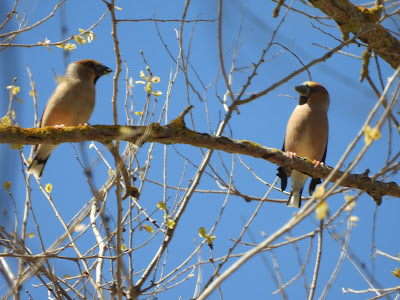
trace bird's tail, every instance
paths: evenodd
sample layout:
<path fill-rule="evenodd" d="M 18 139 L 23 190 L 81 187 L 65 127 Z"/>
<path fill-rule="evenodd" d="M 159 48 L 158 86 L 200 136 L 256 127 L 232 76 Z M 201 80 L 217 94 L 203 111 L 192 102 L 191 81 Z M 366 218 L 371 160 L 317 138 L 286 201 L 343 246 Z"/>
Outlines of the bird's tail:
<path fill-rule="evenodd" d="M 308 176 L 303 173 L 293 170 L 291 176 L 291 191 L 288 202 L 287 201 L 287 206 L 292 207 L 300 208 L 301 204 L 301 197 L 303 189 L 303 187 L 308 178 Z"/>
<path fill-rule="evenodd" d="M 292 190 L 290 194 L 289 198 L 287 202 L 287 206 L 290 207 L 300 208 L 301 204 L 301 193 L 302 189 L 299 193 L 299 191 L 294 191 Z"/>
<path fill-rule="evenodd" d="M 35 157 L 32 161 L 31 163 L 26 171 L 29 174 L 34 174 L 35 176 L 35 177 L 39 178 L 42 176 L 43 170 L 47 161 L 48 157 L 46 159 L 42 160 L 40 160 Z"/>

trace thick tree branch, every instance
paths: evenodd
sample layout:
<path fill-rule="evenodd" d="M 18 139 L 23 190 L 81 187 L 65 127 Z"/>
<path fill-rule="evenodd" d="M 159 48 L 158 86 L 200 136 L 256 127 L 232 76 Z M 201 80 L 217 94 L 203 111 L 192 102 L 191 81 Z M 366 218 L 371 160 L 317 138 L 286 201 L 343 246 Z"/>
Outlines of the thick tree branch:
<path fill-rule="evenodd" d="M 277 149 L 267 147 L 245 140 L 237 140 L 224 137 L 218 137 L 204 133 L 200 133 L 187 129 L 182 115 L 164 127 L 154 123 L 148 126 L 107 126 L 103 125 L 56 128 L 52 127 L 37 128 L 5 127 L 0 127 L 0 143 L 21 144 L 35 144 L 92 141 L 105 142 L 113 140 L 121 140 L 136 143 L 140 138 L 143 142 L 156 142 L 164 144 L 188 144 L 192 146 L 218 150 L 230 153 L 242 154 L 266 160 L 277 165 L 298 170 L 311 176 L 325 179 L 333 168 L 326 166 L 319 166 L 315 168 L 310 159 L 296 157 L 292 159 L 285 153 Z M 400 187 L 394 182 L 387 183 L 374 180 L 364 174 L 359 175 L 350 174 L 342 181 L 341 186 L 359 189 L 365 191 L 379 203 L 384 195 L 400 197 Z M 343 172 L 339 172 L 330 180 L 334 182 L 342 176 Z"/>
<path fill-rule="evenodd" d="M 346 0 L 337 1 L 333 0 L 308 0 L 311 4 L 333 19 L 337 24 L 342 33 L 343 40 L 348 40 L 350 32 L 355 35 L 364 28 L 369 27 L 379 21 L 382 11 L 382 6 L 380 5 L 373 7 L 369 9 L 364 7 L 353 5 L 350 1 Z M 374 28 L 365 32 L 360 35 L 359 39 L 389 64 L 392 68 L 396 69 L 400 64 L 400 42 L 381 25 L 377 24 Z"/>

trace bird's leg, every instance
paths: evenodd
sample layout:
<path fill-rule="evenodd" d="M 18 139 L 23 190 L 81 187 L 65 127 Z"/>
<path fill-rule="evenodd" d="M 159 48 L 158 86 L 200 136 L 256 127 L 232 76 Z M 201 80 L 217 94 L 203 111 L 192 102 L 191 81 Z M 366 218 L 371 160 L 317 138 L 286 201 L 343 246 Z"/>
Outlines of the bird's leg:
<path fill-rule="evenodd" d="M 65 125 L 63 124 L 56 124 L 58 125 L 54 125 L 54 127 L 59 129 L 65 127 Z"/>
<path fill-rule="evenodd" d="M 316 161 L 318 160 L 313 160 L 314 165 L 315 164 L 314 168 L 318 167 L 319 165 L 323 166 L 324 164 L 324 162 Z"/>
<path fill-rule="evenodd" d="M 290 157 L 292 160 L 295 155 L 296 157 L 296 153 L 295 152 L 287 151 L 287 153 Z"/>

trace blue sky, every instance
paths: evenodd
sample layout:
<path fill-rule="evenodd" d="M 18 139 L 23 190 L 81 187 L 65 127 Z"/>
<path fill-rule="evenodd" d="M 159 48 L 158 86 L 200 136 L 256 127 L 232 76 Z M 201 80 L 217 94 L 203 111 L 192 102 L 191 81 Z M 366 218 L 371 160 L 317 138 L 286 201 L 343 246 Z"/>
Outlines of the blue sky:
<path fill-rule="evenodd" d="M 362 60 L 336 53 L 328 60 L 310 69 L 312 80 L 323 84 L 330 94 L 331 104 L 329 112 L 330 132 L 326 165 L 334 166 L 359 131 L 377 100 L 367 82 L 359 83 Z M 184 75 L 180 72 L 172 89 L 168 113 L 168 121 L 177 117 L 190 102 L 196 132 L 214 133 L 225 113 L 217 95 L 222 97 L 226 90 L 223 78 L 216 80 L 219 69 L 216 22 L 188 23 L 184 28 L 184 50 L 187 55 L 191 33 L 190 61 L 199 79 L 189 70 L 193 84 L 207 102 L 200 102 L 196 95 L 186 88 Z M 31 70 L 38 94 L 38 110 L 40 115 L 56 85 L 53 75 L 65 73 L 64 50 L 54 47 L 51 52 L 44 47 L 14 48 L 0 51 L 0 60 L 3 70 L 0 74 L 1 116 L 6 115 L 8 104 L 8 87 L 15 76 L 21 91 L 18 95 L 24 103 L 13 102 L 19 126 L 33 127 L 33 107 L 26 64 Z M 281 149 L 287 121 L 297 102 L 283 95 L 297 96 L 292 87 L 310 79 L 306 73 L 302 73 L 261 98 L 240 107 L 240 115 L 234 114 L 225 133 L 237 139 L 245 139 L 270 147 Z M 166 98 L 169 75 L 176 72 L 176 65 L 159 39 L 154 22 L 125 22 L 117 24 L 122 59 L 126 61 L 132 81 L 140 80 L 139 72 L 146 68 L 139 51 L 142 50 L 153 74 L 161 78 L 161 82 L 153 86 L 164 93 L 158 99 L 154 117 L 157 121 Z M 373 223 L 375 204 L 368 195 L 362 194 L 353 213 L 360 219 L 352 230 L 349 256 L 354 255 L 372 271 L 371 251 L 372 229 L 375 224 L 375 247 L 395 257 L 399 251 L 400 243 L 393 235 L 398 227 L 399 200 L 385 196 Z M 63 219 L 68 222 L 92 196 L 71 144 L 59 145 L 50 158 L 41 181 L 43 185 L 51 182 L 53 200 Z M 232 90 L 239 91 L 249 75 L 249 66 L 258 60 L 285 12 L 283 7 L 277 19 L 271 18 L 274 2 L 249 1 L 240 37 L 241 47 L 237 58 Z M 199 227 L 212 228 L 225 201 L 225 195 L 196 193 L 192 198 L 170 244 L 165 272 L 170 272 L 192 253 L 201 239 L 197 233 Z M 332 48 L 338 45 L 338 41 L 313 27 L 317 27 L 340 39 L 340 33 L 336 26 L 328 27 L 297 13 L 289 12 L 274 41 L 288 48 L 306 64 L 328 51 L 312 43 Z M 221 287 L 224 299 L 260 299 L 281 297 L 270 294 L 277 289 L 269 271 L 273 266 L 270 253 L 264 252 L 252 259 L 224 282 Z M 198 166 L 203 158 L 200 149 L 186 145 L 164 146 L 156 143 L 148 179 L 163 182 L 163 160 L 165 148 L 167 152 L 167 185 L 178 186 L 185 170 L 181 186 L 186 187 L 196 171 L 178 152 Z M 221 219 L 216 228 L 213 255 L 216 259 L 227 252 L 258 204 L 232 196 L 228 200 Z M 247 93 L 257 93 L 301 67 L 294 56 L 277 44 L 272 46 Z M 184 1 L 116 1 L 121 10 L 116 12 L 119 19 L 143 19 L 155 17 L 159 19 L 181 19 Z M 97 37 L 92 43 L 79 46 L 67 58 L 68 62 L 89 58 L 96 59 L 115 71 L 116 65 L 111 30 L 110 13 L 93 30 Z M 242 241 L 259 244 L 264 238 L 262 232 L 268 236 L 287 222 L 296 211 L 281 204 L 266 202 L 261 208 Z M 25 198 L 24 169 L 18 152 L 10 150 L 8 145 L 0 145 L 1 164 L 0 181 L 12 181 L 11 191 L 16 202 L 19 226 L 22 219 Z M 210 164 L 229 182 L 220 159 L 225 163 L 229 173 L 234 165 L 233 184 L 242 193 L 262 198 L 268 188 L 255 179 L 240 162 L 237 156 L 214 152 Z M 107 9 L 101 1 L 84 1 L 72 0 L 66 2 L 64 12 L 67 36 L 78 33 L 78 28 L 88 29 Z M 48 202 L 39 189 L 35 180 L 31 177 L 32 205 L 47 248 L 64 230 Z M 224 1 L 223 40 L 227 71 L 229 70 L 245 1 Z M 365 290 L 369 287 L 347 257 L 326 299 L 348 298 L 365 299 L 367 295 L 343 294 L 342 288 Z M 112 124 L 112 74 L 98 80 L 96 106 L 89 124 Z M 383 167 L 388 151 L 389 127 L 386 123 L 382 131 L 382 138 L 373 144 L 352 173 L 362 173 L 368 168 L 373 175 Z M 323 240 L 322 266 L 315 295 L 319 297 L 333 271 L 340 254 L 340 246 L 325 230 Z M 20 44 L 36 44 L 46 38 L 53 42 L 61 41 L 60 10 L 55 16 L 34 30 L 21 34 L 14 42 Z M 293 244 L 274 250 L 285 284 L 300 270 Z M 382 288 L 398 285 L 398 280 L 389 272 L 400 266 L 397 262 L 379 255 L 374 261 L 374 276 Z M 147 181 L 140 197 L 140 204 L 161 223 L 163 217 L 156 207 L 156 203 L 163 200 L 163 188 Z M 55 4 L 37 0 L 25 1 L 17 8 L 20 18 L 26 13 L 30 25 L 50 14 Z M 189 7 L 187 19 L 217 19 L 217 1 L 193 1 Z M 197 278 L 197 269 L 194 276 L 178 286 L 158 295 L 158 299 L 187 299 L 192 297 Z M 275 180 L 276 165 L 249 157 L 241 156 L 242 160 L 264 180 L 271 183 Z M 175 59 L 179 52 L 175 29 L 179 30 L 180 22 L 158 23 L 162 37 Z M 158 248 L 162 236 L 158 236 L 153 242 L 135 252 L 135 271 L 145 268 Z M 3 188 L 0 192 L 1 224 L 11 231 L 14 225 L 14 213 L 11 200 Z M 118 104 L 119 124 L 126 125 L 124 106 L 126 69 L 123 65 L 119 83 Z M 311 216 L 290 231 L 294 238 L 317 228 L 315 216 Z M 143 86 L 138 84 L 133 89 L 134 112 L 143 110 L 146 96 Z M 92 171 L 97 189 L 108 178 L 108 168 L 100 161 Z M 290 298 L 306 298 L 301 277 L 285 290 Z M 342 214 L 329 230 L 332 235 L 344 235 L 347 214 Z M 81 159 L 83 149 L 91 163 L 98 156 L 88 143 L 74 145 Z M 334 213 L 345 201 L 342 193 L 328 198 L 329 212 Z M 75 267 L 65 262 L 56 262 L 57 274 L 75 276 Z M 36 300 L 47 294 L 44 288 L 32 288 L 38 281 L 34 279 L 24 285 Z M 204 175 L 199 186 L 201 190 L 221 190 L 212 177 Z M 310 284 L 315 262 L 317 239 L 315 237 L 306 274 Z M 115 191 L 111 190 L 107 203 L 107 215 L 116 220 Z M 321 17 L 321 12 L 296 1 L 293 7 Z M 383 61 L 379 60 L 384 83 L 394 70 Z M 89 233 L 78 242 L 82 249 L 90 249 L 94 237 Z M 41 253 L 37 235 L 26 243 L 33 253 Z M 143 167 L 150 145 L 146 143 L 139 151 L 138 159 Z M 400 144 L 396 129 L 392 128 L 392 149 L 396 154 Z M 364 48 L 352 45 L 342 50 L 360 57 Z M 361 139 L 344 165 L 352 162 L 364 145 Z M 302 259 L 306 257 L 309 239 L 298 243 Z M 150 237 L 145 231 L 135 234 L 136 246 Z M 213 271 L 211 264 L 204 264 L 204 284 Z M 176 190 L 166 189 L 171 206 L 176 196 Z M 202 259 L 207 261 L 211 254 L 206 245 L 201 252 Z M 111 164 L 112 158 L 101 144 L 96 144 Z M 286 199 L 287 195 L 274 191 L 270 198 Z M 375 64 L 371 66 L 372 79 L 378 82 Z M 29 217 L 28 232 L 36 232 L 34 224 Z M 240 245 L 233 253 L 242 253 L 250 248 Z M 16 29 L 15 21 L 1 32 Z M 397 30 L 395 24 L 386 21 L 388 29 Z M 62 255 L 77 256 L 71 248 Z M 380 109 L 371 126 L 378 120 L 384 110 Z M 29 156 L 30 146 L 23 148 L 24 156 Z M 399 175 L 388 180 L 399 182 Z M 190 120 L 186 117 L 187 127 L 192 128 Z M 209 299 L 219 299 L 215 292 Z M 5 288 L 0 288 L 0 296 L 6 292 Z M 15 261 L 10 265 L 16 270 Z M 276 242 L 286 241 L 284 237 Z"/>

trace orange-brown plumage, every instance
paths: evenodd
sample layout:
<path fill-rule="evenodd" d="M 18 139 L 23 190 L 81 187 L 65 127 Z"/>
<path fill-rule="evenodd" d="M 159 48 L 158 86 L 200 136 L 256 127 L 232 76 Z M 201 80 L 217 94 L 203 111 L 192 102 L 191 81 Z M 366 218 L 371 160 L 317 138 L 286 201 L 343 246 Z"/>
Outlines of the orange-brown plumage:
<path fill-rule="evenodd" d="M 61 82 L 57 87 L 48 101 L 38 127 L 61 125 L 70 126 L 75 126 L 87 123 L 93 111 L 95 103 L 95 84 L 98 78 L 113 71 L 95 60 L 86 59 L 77 61 L 68 65 L 65 75 Z M 48 158 L 53 150 L 55 149 L 56 145 L 42 144 L 34 146 L 35 153 L 31 163 L 26 172 L 31 173 L 40 178 Z"/>
<path fill-rule="evenodd" d="M 322 163 L 325 159 L 328 136 L 328 120 L 327 115 L 330 101 L 328 93 L 325 88 L 321 85 L 312 81 L 308 81 L 294 88 L 300 95 L 299 104 L 294 110 L 288 122 L 286 132 L 283 150 L 290 153 L 294 153 L 298 156 L 305 157 Z M 291 176 L 291 193 L 287 205 L 295 207 L 300 207 L 301 203 L 301 195 L 303 187 L 308 176 L 298 171 L 293 170 Z M 280 166 L 278 175 L 281 177 L 283 191 L 286 188 L 287 178 L 284 171 Z M 310 184 L 310 195 L 314 190 L 316 184 L 320 182 L 319 178 L 313 178 Z"/>

